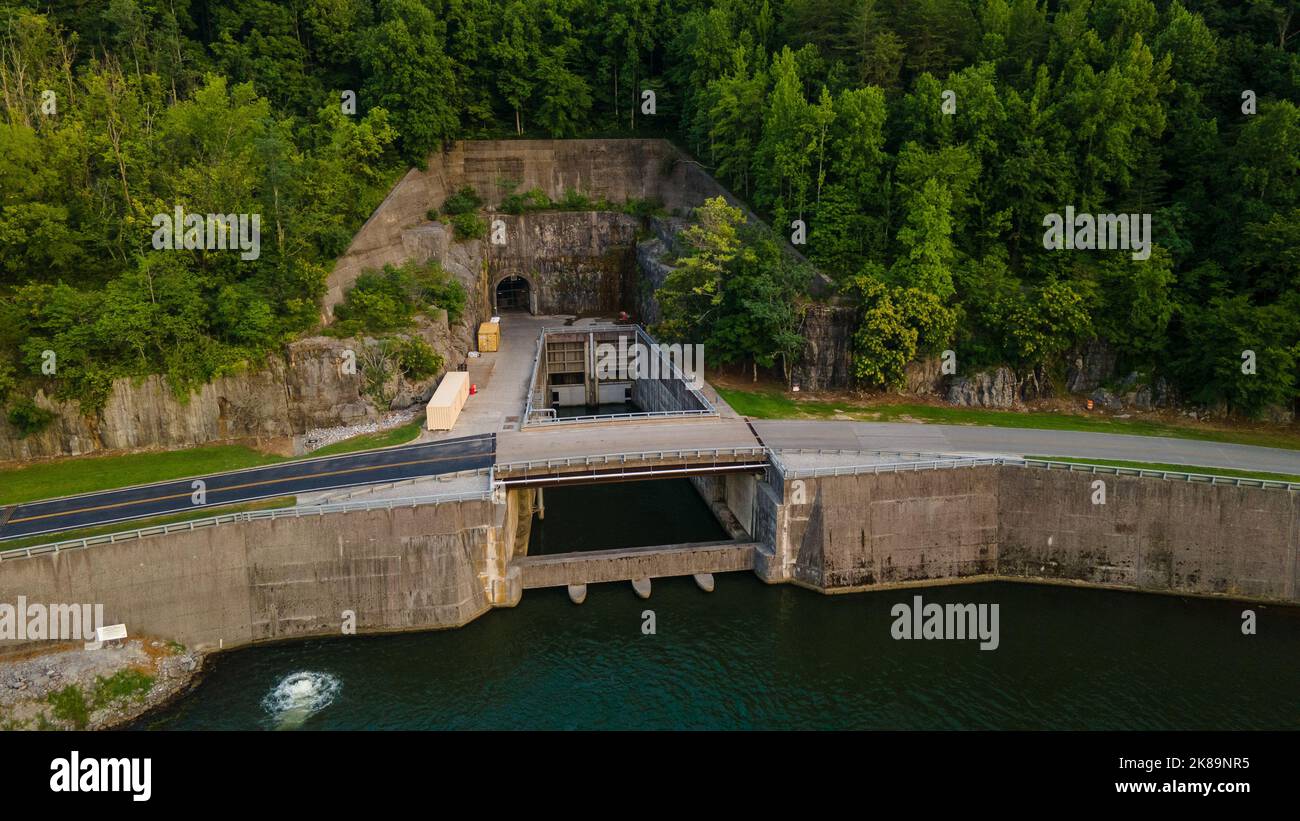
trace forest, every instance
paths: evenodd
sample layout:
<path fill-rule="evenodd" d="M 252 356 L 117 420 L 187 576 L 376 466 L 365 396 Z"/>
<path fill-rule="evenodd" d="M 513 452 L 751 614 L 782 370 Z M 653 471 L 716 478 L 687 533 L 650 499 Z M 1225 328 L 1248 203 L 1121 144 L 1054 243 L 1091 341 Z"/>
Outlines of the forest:
<path fill-rule="evenodd" d="M 784 236 L 801 220 L 808 236 L 799 249 L 861 313 L 853 364 L 864 388 L 897 388 L 907 362 L 951 348 L 964 371 L 1000 364 L 1060 379 L 1072 350 L 1100 338 L 1117 352 L 1120 370 L 1167 378 L 1184 401 L 1254 415 L 1300 398 L 1300 4 L 1291 0 L 440 0 L 0 0 L 0 401 L 21 421 L 37 388 L 96 408 L 116 377 L 163 372 L 178 392 L 254 362 L 318 324 L 317 302 L 333 260 L 401 172 L 457 138 L 664 136 L 686 149 Z M 812 272 L 791 262 L 771 235 L 739 224 L 738 211 L 705 208 L 663 296 L 666 335 L 704 344 L 714 359 L 773 369 L 799 347 L 799 309 Z M 150 254 L 151 218 L 178 203 L 196 213 L 261 213 L 264 240 L 256 261 L 203 250 Z M 1081 212 L 1151 215 L 1151 254 L 1044 249 L 1044 218 L 1071 207 Z M 50 350 L 59 356 L 56 375 L 41 370 Z"/>

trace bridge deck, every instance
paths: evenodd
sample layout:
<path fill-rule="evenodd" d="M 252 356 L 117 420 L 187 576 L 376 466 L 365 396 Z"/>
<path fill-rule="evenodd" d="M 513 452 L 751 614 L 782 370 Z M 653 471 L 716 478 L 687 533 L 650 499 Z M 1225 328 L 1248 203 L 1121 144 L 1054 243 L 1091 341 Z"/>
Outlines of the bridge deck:
<path fill-rule="evenodd" d="M 733 472 L 752 472 L 765 470 L 769 464 L 767 451 L 758 445 L 738 448 L 716 448 L 693 450 L 676 450 L 566 457 L 514 463 L 499 462 L 496 466 L 495 481 L 508 486 L 543 486 L 592 482 L 605 482 Z"/>
<path fill-rule="evenodd" d="M 753 570 L 758 543 L 728 541 L 680 544 L 538 556 L 526 556 L 515 559 L 511 565 L 520 568 L 522 589 L 527 589 L 691 575 L 701 573 Z"/>

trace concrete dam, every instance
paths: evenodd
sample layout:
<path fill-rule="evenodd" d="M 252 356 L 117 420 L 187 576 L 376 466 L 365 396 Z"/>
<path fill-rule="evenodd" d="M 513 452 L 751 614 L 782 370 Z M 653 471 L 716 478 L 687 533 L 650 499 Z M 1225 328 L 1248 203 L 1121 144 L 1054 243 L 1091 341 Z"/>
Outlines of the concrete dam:
<path fill-rule="evenodd" d="M 530 589 L 745 571 L 771 583 L 790 583 L 825 593 L 996 580 L 1067 584 L 1297 605 L 1297 543 L 1300 538 L 1300 496 L 1292 489 L 1246 480 L 1211 481 L 1010 459 L 871 454 L 829 460 L 756 448 L 655 454 L 592 466 L 597 457 L 503 468 L 484 478 L 484 490 L 415 500 L 244 515 L 217 525 L 48 551 L 14 550 L 0 559 L 0 601 L 102 602 L 107 623 L 126 623 L 132 633 L 167 638 L 204 651 L 286 639 L 341 634 L 350 620 L 358 634 L 459 627 L 497 607 L 515 606 Z M 534 515 L 544 516 L 547 488 L 565 483 L 614 481 L 656 473 L 688 479 L 730 539 L 551 555 L 528 555 Z"/>

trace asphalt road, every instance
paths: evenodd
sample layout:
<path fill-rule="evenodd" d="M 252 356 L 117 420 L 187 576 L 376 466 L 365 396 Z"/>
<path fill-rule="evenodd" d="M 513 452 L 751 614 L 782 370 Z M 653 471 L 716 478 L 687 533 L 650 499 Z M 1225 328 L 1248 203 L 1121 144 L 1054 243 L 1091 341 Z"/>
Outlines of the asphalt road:
<path fill-rule="evenodd" d="M 1172 438 L 1066 431 L 903 423 L 881 423 L 810 420 L 754 420 L 751 425 L 764 445 L 778 449 L 806 448 L 921 451 L 955 454 L 979 454 L 1017 456 L 1055 456 L 1162 463 L 1300 475 L 1300 451 Z M 499 462 L 661 450 L 746 447 L 758 444 L 744 420 L 654 422 L 617 424 L 499 434 L 498 443 Z"/>
<path fill-rule="evenodd" d="M 811 420 L 756 420 L 753 425 L 767 445 L 776 448 L 838 448 L 872 450 L 905 450 L 1026 456 L 1057 456 L 1174 464 L 1300 475 L 1300 451 L 1184 439 L 1070 431 L 901 423 L 846 422 Z"/>
<path fill-rule="evenodd" d="M 288 463 L 203 477 L 207 489 L 204 505 L 195 505 L 191 478 L 0 508 L 0 540 L 286 495 L 397 480 L 486 467 L 494 463 L 597 454 L 658 450 L 747 447 L 758 443 L 743 420 L 618 424 L 459 438 L 376 451 Z M 764 444 L 773 448 L 838 448 L 868 450 L 913 450 L 955 454 L 1036 455 L 1148 462 L 1300 475 L 1300 451 L 1182 439 L 1081 432 L 922 424 L 790 420 L 753 421 L 753 427 Z"/>
<path fill-rule="evenodd" d="M 299 493 L 405 479 L 488 467 L 495 461 L 495 437 L 488 435 L 446 440 L 367 452 L 292 462 L 200 477 L 206 486 L 204 504 L 195 504 L 193 478 L 27 503 L 0 509 L 0 540 L 48 533 L 151 516 L 188 511 Z"/>

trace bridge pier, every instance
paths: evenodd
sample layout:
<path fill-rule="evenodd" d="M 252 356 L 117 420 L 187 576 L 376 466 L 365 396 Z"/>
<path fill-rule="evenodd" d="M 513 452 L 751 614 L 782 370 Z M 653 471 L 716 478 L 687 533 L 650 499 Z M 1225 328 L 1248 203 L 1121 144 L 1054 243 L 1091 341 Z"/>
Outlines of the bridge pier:
<path fill-rule="evenodd" d="M 637 595 L 642 599 L 648 599 L 651 594 L 651 580 L 647 578 L 632 580 L 632 585 Z"/>
<path fill-rule="evenodd" d="M 569 598 L 573 603 L 578 605 L 582 604 L 585 600 L 587 592 L 587 584 L 579 584 L 577 585 L 568 585 L 567 588 Z"/>
<path fill-rule="evenodd" d="M 712 573 L 698 573 L 693 575 L 693 578 L 698 587 L 706 593 L 710 593 L 714 591 L 715 587 L 715 582 Z"/>

